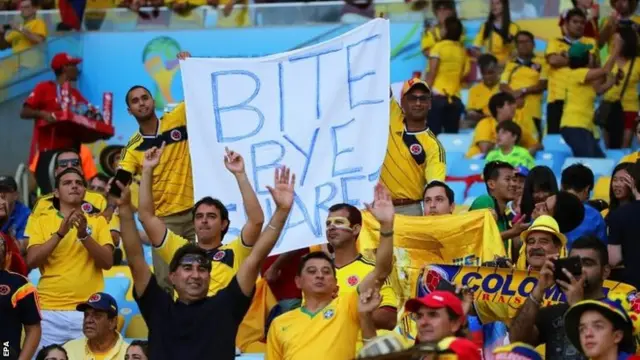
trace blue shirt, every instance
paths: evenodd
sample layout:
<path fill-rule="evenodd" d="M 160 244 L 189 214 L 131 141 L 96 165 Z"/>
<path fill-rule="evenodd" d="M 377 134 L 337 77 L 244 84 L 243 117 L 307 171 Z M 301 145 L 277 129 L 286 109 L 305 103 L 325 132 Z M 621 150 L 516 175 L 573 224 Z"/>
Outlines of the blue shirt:
<path fill-rule="evenodd" d="M 592 235 L 596 237 L 606 244 L 608 243 L 606 223 L 600 213 L 594 208 L 584 203 L 585 214 L 582 222 L 576 229 L 564 234 L 567 238 L 567 250 L 570 250 L 573 242 L 581 236 Z"/>
<path fill-rule="evenodd" d="M 31 213 L 30 209 L 26 206 L 20 202 L 16 201 L 14 207 L 13 211 L 10 215 L 8 221 L 4 224 L 0 230 L 1 231 L 12 236 L 19 241 L 24 238 L 25 238 L 24 233 L 27 223 L 29 217 Z"/>

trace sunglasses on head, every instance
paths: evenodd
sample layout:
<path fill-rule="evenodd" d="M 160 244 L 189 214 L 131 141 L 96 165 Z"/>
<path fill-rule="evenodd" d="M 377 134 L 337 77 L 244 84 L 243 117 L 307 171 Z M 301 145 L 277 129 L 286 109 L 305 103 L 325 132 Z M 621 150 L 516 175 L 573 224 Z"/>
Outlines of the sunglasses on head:
<path fill-rule="evenodd" d="M 212 265 L 210 260 L 207 258 L 200 255 L 194 254 L 187 254 L 180 260 L 179 265 L 179 266 L 190 265 L 197 265 L 207 269 L 211 269 Z"/>
<path fill-rule="evenodd" d="M 67 167 L 76 167 L 80 165 L 80 160 L 78 159 L 65 159 L 61 160 L 58 160 L 57 162 L 57 166 L 66 168 Z"/>

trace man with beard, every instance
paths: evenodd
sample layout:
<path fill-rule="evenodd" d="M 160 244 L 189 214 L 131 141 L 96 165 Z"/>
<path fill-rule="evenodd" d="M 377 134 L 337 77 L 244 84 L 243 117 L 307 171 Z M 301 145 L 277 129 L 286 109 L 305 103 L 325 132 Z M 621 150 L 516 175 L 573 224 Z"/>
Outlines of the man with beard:
<path fill-rule="evenodd" d="M 564 274 L 568 277 L 569 282 L 554 278 L 554 266 L 553 259 L 558 259 L 557 255 L 548 256 L 540 272 L 536 285 L 512 322 L 510 329 L 510 340 L 514 342 L 522 341 L 534 346 L 544 343 L 546 347 L 545 359 L 552 360 L 582 360 L 586 358 L 570 343 L 564 329 L 564 315 L 571 306 L 585 299 L 596 300 L 605 298 L 603 287 L 604 280 L 609 276 L 610 270 L 606 245 L 593 236 L 578 238 L 573 244 L 569 256 L 574 257 L 581 257 L 582 275 L 575 277 L 568 270 L 563 269 Z M 561 303 L 541 308 L 545 290 L 557 284 L 561 288 L 566 298 L 567 303 Z"/>

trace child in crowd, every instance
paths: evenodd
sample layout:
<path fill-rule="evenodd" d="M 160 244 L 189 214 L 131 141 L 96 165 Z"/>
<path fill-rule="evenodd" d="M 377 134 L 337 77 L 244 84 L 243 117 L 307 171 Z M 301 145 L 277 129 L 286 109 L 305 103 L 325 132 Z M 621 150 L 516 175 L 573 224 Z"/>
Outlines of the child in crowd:
<path fill-rule="evenodd" d="M 473 127 L 483 118 L 491 115 L 488 106 L 490 97 L 499 91 L 499 87 L 500 73 L 497 58 L 490 54 L 484 54 L 479 57 L 477 61 L 480 71 L 483 80 L 472 86 L 469 91 L 466 117 L 469 127 Z"/>
<path fill-rule="evenodd" d="M 495 147 L 497 140 L 497 127 L 499 123 L 506 121 L 513 121 L 517 107 L 515 98 L 511 95 L 503 92 L 499 92 L 491 97 L 489 101 L 489 109 L 491 113 L 491 117 L 486 117 L 479 122 L 474 131 L 471 147 L 466 154 L 466 158 L 484 158 L 488 152 Z M 524 130 L 519 138 L 518 144 L 531 152 L 535 152 L 539 145 L 533 136 Z"/>
<path fill-rule="evenodd" d="M 489 152 L 486 157 L 486 162 L 497 161 L 501 161 L 506 162 L 515 167 L 523 166 L 529 169 L 535 167 L 535 161 L 527 149 L 517 145 L 522 135 L 522 131 L 519 125 L 512 121 L 507 120 L 502 122 L 498 123 L 497 130 L 497 148 Z"/>

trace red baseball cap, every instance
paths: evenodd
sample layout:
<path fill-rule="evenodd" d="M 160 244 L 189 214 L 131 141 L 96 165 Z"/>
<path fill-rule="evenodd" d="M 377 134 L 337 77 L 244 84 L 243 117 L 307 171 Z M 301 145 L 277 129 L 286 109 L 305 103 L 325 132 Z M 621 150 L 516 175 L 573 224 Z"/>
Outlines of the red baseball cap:
<path fill-rule="evenodd" d="M 440 341 L 437 346 L 438 358 L 443 359 L 477 360 L 481 360 L 481 355 L 480 348 L 473 341 L 463 338 L 453 337 L 449 337 Z"/>
<path fill-rule="evenodd" d="M 410 312 L 416 312 L 423 306 L 430 308 L 437 309 L 446 307 L 453 311 L 453 312 L 459 316 L 463 316 L 464 314 L 461 300 L 454 294 L 452 292 L 436 290 L 420 298 L 409 299 L 405 305 L 405 309 Z"/>
<path fill-rule="evenodd" d="M 82 62 L 82 59 L 80 58 L 73 57 L 67 53 L 62 52 L 64 53 L 59 53 L 54 56 L 51 62 L 51 68 L 54 70 L 58 70 L 68 65 L 76 65 L 81 62 Z"/>

